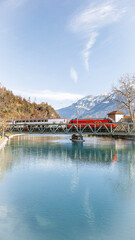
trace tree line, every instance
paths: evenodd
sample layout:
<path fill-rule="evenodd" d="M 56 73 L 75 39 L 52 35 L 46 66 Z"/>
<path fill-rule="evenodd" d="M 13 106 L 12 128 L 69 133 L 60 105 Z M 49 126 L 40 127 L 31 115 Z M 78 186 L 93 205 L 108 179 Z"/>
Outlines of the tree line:
<path fill-rule="evenodd" d="M 44 102 L 38 104 L 35 102 L 31 102 L 30 99 L 22 98 L 21 96 L 17 96 L 12 93 L 13 92 L 8 90 L 0 84 L 0 134 L 2 137 L 6 128 L 7 130 L 7 122 L 4 120 L 9 119 L 22 119 L 41 118 L 58 118 L 60 117 L 56 111 L 51 106 Z"/>
<path fill-rule="evenodd" d="M 30 102 L 30 97 L 28 100 L 25 98 L 20 97 L 22 96 L 17 96 L 12 93 L 13 92 L 6 89 L 6 88 L 1 86 L 0 89 L 0 119 L 21 119 L 40 118 L 59 118 L 59 116 L 55 110 L 51 106 L 44 102 L 38 104 L 35 102 Z"/>

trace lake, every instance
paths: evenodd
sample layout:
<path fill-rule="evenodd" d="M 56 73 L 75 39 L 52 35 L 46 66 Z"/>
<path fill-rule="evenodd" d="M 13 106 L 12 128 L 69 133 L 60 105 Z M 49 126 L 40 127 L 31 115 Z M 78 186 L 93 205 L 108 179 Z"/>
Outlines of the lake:
<path fill-rule="evenodd" d="M 135 240 L 135 229 L 134 225 L 135 219 L 135 145 L 134 141 L 117 140 L 106 138 L 98 138 L 94 137 L 86 138 L 84 143 L 74 143 L 70 142 L 70 136 L 66 135 L 57 136 L 33 135 L 27 135 L 25 136 L 15 137 L 9 141 L 5 148 L 1 150 L 0 155 L 0 239 L 3 240 L 86 240 Z"/>

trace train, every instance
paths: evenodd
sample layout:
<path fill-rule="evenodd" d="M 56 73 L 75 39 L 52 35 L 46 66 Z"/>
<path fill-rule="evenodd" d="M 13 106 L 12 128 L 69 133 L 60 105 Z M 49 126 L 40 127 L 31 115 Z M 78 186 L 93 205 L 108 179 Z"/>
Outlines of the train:
<path fill-rule="evenodd" d="M 65 124 L 69 123 L 67 118 L 58 118 L 60 119 L 56 118 L 55 119 L 53 118 L 35 118 L 33 119 L 16 119 L 12 120 L 12 125 L 15 125 L 15 128 L 22 127 L 20 128 L 24 128 L 24 130 L 26 130 L 31 126 L 35 126 L 36 124 L 39 128 L 40 127 L 44 125 L 47 125 L 48 127 L 52 127 L 54 128 L 58 126 L 58 124 L 63 124 L 62 128 L 65 128 Z"/>
<path fill-rule="evenodd" d="M 110 118 L 88 118 L 90 119 L 86 118 L 88 119 L 74 119 L 70 120 L 68 125 L 67 126 L 68 128 L 73 127 L 74 124 L 75 127 L 84 128 L 86 126 L 87 129 L 89 126 L 93 128 L 97 127 L 95 128 L 97 128 L 101 126 L 103 129 L 106 125 L 106 127 L 111 127 L 111 125 L 113 129 L 114 128 L 118 125 Z"/>
<path fill-rule="evenodd" d="M 36 118 L 38 119 L 34 118 L 36 119 L 17 119 L 12 121 L 13 124 L 19 124 L 17 125 L 24 124 L 30 125 L 41 124 L 41 125 L 44 124 L 42 125 L 47 124 L 64 124 L 69 122 L 70 121 L 66 118 Z"/>
<path fill-rule="evenodd" d="M 118 125 L 110 118 L 95 118 L 77 119 L 77 118 L 69 120 L 68 118 L 40 118 L 36 119 L 18 119 L 12 120 L 12 125 L 24 126 L 24 129 L 27 129 L 27 126 L 32 125 L 46 125 L 55 127 L 56 126 L 59 124 L 61 124 L 63 129 L 65 127 L 69 128 L 67 129 L 72 128 L 76 128 L 74 127 L 83 128 L 90 128 L 88 127 L 95 128 L 95 127 L 97 128 L 101 126 L 101 128 L 110 127 L 114 128 Z"/>

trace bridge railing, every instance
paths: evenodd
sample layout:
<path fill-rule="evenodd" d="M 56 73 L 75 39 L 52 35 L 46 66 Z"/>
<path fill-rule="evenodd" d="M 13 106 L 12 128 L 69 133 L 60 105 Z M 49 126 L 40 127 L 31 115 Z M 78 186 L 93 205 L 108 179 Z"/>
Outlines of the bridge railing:
<path fill-rule="evenodd" d="M 31 123 L 29 124 L 25 123 L 11 124 L 10 127 L 9 131 L 12 132 L 16 131 L 21 132 L 26 132 L 33 133 L 35 132 L 44 133 L 61 134 L 59 133 L 67 134 L 78 133 L 82 134 L 97 135 L 135 135 L 135 123 L 120 122 L 118 123 L 96 123 L 88 124 L 90 123 L 76 124 L 71 124 L 70 122 L 70 125 L 66 123 L 62 123 L 58 124 L 54 123 L 54 124 L 45 123 L 41 122 L 42 123 Z"/>

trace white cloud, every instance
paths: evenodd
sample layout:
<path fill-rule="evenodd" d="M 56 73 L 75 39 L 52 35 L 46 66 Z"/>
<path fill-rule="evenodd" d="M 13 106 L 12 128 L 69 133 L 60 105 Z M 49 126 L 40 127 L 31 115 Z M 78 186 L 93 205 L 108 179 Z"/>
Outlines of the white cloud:
<path fill-rule="evenodd" d="M 78 79 L 77 73 L 74 68 L 71 68 L 70 71 L 70 77 L 75 81 L 73 82 L 77 83 Z"/>
<path fill-rule="evenodd" d="M 96 41 L 96 39 L 99 34 L 100 30 L 108 25 L 118 21 L 123 14 L 125 13 L 126 9 L 124 8 L 119 7 L 114 4 L 113 5 L 113 1 L 110 2 L 106 1 L 105 3 L 98 5 L 92 6 L 88 6 L 83 10 L 78 13 L 71 19 L 70 24 L 70 28 L 73 32 L 78 33 L 85 39 L 87 40 L 87 43 L 85 48 L 83 51 L 83 57 L 85 65 L 87 70 L 89 70 L 89 63 L 90 49 L 92 48 Z"/>
<path fill-rule="evenodd" d="M 118 20 L 125 11 L 125 9 L 120 9 L 115 6 L 112 5 L 112 3 L 107 3 L 109 2 L 93 7 L 89 6 L 81 12 L 74 17 L 71 22 L 73 31 L 78 32 L 84 32 L 88 34 L 91 32 L 93 32 L 93 30 L 98 29 L 107 25 L 113 22 Z"/>
<path fill-rule="evenodd" d="M 90 50 L 94 44 L 96 40 L 96 38 L 98 35 L 98 33 L 94 32 L 93 32 L 90 37 L 89 41 L 87 43 L 85 48 L 82 53 L 84 60 L 85 65 L 87 70 L 89 71 L 89 60 Z"/>
<path fill-rule="evenodd" d="M 80 98 L 84 96 L 78 94 L 74 94 L 62 92 L 56 92 L 48 90 L 42 90 L 44 91 L 30 92 L 21 92 L 19 93 L 24 94 L 29 97 L 30 96 L 38 98 L 43 98 L 49 100 L 59 101 L 66 100 L 77 100 L 75 99 Z"/>
<path fill-rule="evenodd" d="M 67 106 L 80 99 L 84 97 L 84 95 L 78 94 L 74 94 L 66 92 L 56 92 L 48 90 L 36 91 L 30 91 L 26 92 L 17 90 L 13 90 L 14 94 L 19 95 L 28 99 L 30 97 L 33 102 L 36 98 L 36 102 L 38 102 L 38 103 L 43 101 L 46 102 L 56 108 L 56 109 Z"/>

